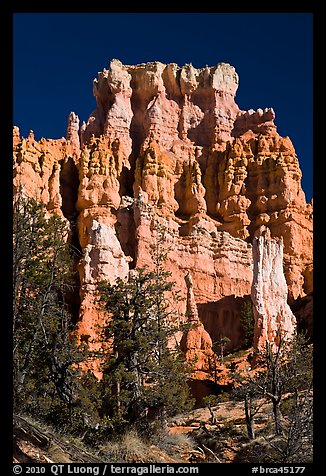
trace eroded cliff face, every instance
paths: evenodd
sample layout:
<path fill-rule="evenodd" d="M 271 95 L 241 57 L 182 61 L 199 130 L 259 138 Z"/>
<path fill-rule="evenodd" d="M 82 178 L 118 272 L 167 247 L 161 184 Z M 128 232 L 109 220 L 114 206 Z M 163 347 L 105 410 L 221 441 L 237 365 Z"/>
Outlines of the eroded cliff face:
<path fill-rule="evenodd" d="M 15 196 L 20 190 L 27 197 L 32 197 L 45 204 L 49 213 L 56 213 L 71 221 L 77 216 L 76 204 L 79 180 L 78 179 L 78 170 L 80 153 L 78 129 L 79 118 L 72 112 L 68 117 L 67 137 L 55 140 L 42 138 L 38 141 L 35 140 L 33 131 L 30 132 L 27 138 L 21 138 L 18 126 L 14 126 L 13 131 L 13 191 Z"/>
<path fill-rule="evenodd" d="M 312 291 L 312 204 L 307 204 L 301 186 L 301 173 L 297 156 L 290 139 L 279 135 L 274 124 L 275 114 L 272 109 L 241 111 L 234 100 L 238 85 L 238 76 L 233 67 L 224 63 L 202 69 L 156 62 L 131 66 L 112 59 L 109 69 L 104 69 L 94 81 L 95 109 L 79 129 L 79 118 L 73 113 L 69 115 L 66 139 L 35 141 L 32 131 L 27 139 L 20 138 L 18 128 L 14 128 L 14 180 L 15 192 L 21 185 L 26 196 L 35 196 L 47 205 L 48 210 L 63 215 L 77 231 L 82 257 L 79 263 L 80 289 L 79 332 L 86 339 L 93 337 L 99 315 L 94 298 L 96 283 L 103 278 L 113 283 L 117 276 L 126 277 L 130 269 L 147 264 L 152 265 L 150 248 L 157 238 L 158 224 L 165 229 L 165 245 L 169 250 L 166 265 L 185 299 L 189 293 L 184 277 L 190 272 L 192 277 L 192 296 L 198 307 L 198 318 L 212 339 L 224 335 L 231 339 L 230 350 L 241 346 L 240 312 L 242 299 L 250 294 L 253 280 L 252 242 L 256 231 L 263 225 L 269 229 L 273 238 L 283 239 L 285 284 L 282 289 L 282 302 L 297 303 Z M 180 311 L 186 313 L 185 303 L 180 303 Z M 255 340 L 267 338 L 263 331 Z"/>
<path fill-rule="evenodd" d="M 174 63 L 166 65 L 159 62 L 154 62 L 132 66 L 124 65 L 118 60 L 112 60 L 109 69 L 104 69 L 93 82 L 93 92 L 96 99 L 96 108 L 91 115 L 83 131 L 83 141 L 87 141 L 93 134 L 97 136 L 102 134 L 120 139 L 123 144 L 123 154 L 127 160 L 132 152 L 134 160 L 138 156 L 141 146 L 147 146 L 151 136 L 156 139 L 162 149 L 175 153 L 178 157 L 185 158 L 194 146 L 207 147 L 223 144 L 230 138 L 233 124 L 239 109 L 234 100 L 234 96 L 238 86 L 238 76 L 233 67 L 223 62 L 212 68 L 196 69 L 190 64 L 180 67 Z"/>

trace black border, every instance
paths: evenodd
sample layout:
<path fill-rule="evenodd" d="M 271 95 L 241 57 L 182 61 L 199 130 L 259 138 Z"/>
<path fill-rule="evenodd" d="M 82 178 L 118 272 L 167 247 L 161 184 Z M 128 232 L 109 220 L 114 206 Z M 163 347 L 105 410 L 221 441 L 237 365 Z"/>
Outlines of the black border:
<path fill-rule="evenodd" d="M 323 462 L 322 452 L 323 431 L 321 413 L 321 394 L 323 363 L 322 344 L 326 338 L 326 334 L 322 332 L 322 323 L 325 319 L 324 310 L 325 303 L 321 300 L 324 272 L 320 252 L 322 248 L 324 218 L 320 186 L 326 176 L 322 174 L 322 162 L 326 160 L 318 150 L 318 143 L 323 134 L 318 128 L 322 122 L 317 117 L 321 107 L 320 102 L 324 94 L 319 86 L 323 73 L 323 46 L 318 53 L 322 39 L 321 32 L 324 25 L 320 7 L 322 2 L 297 2 L 295 11 L 283 2 L 278 6 L 274 2 L 265 6 L 275 8 L 262 11 L 262 2 L 255 6 L 252 2 L 242 2 L 240 9 L 232 2 L 235 12 L 230 10 L 231 3 L 226 0 L 216 5 L 218 11 L 201 11 L 189 9 L 187 3 L 187 11 L 168 9 L 164 11 L 152 11 L 152 9 L 121 11 L 121 7 L 115 10 L 111 8 L 108 12 L 101 8 L 97 11 L 84 10 L 72 11 L 66 3 L 63 8 L 56 2 L 54 8 L 47 4 L 41 9 L 32 6 L 30 2 L 14 2 L 10 5 L 2 5 L 6 2 L 1 2 L 0 11 L 0 98 L 1 141 L 0 198 L 2 207 L 0 236 L 1 242 L 1 308 L 2 319 L 1 326 L 0 363 L 1 373 L 1 425 L 2 437 L 0 466 L 8 466 L 9 472 L 5 470 L 2 474 L 12 474 L 12 341 L 11 337 L 12 295 L 12 168 L 11 160 L 12 154 L 12 135 L 13 115 L 12 110 L 13 88 L 13 13 L 164 13 L 308 13 L 314 13 L 314 87 L 313 102 L 314 106 L 313 133 L 314 152 L 313 175 L 314 219 L 314 279 L 315 283 L 314 300 L 315 317 L 314 322 L 314 398 L 316 406 L 314 422 L 315 446 L 314 463 L 308 471 L 303 474 L 319 474 L 317 467 Z M 252 474 L 247 464 L 223 464 L 222 474 L 237 472 L 237 467 L 240 474 Z M 206 468 L 211 472 L 212 466 L 203 464 L 202 469 Z M 312 469 L 316 467 L 316 473 Z"/>

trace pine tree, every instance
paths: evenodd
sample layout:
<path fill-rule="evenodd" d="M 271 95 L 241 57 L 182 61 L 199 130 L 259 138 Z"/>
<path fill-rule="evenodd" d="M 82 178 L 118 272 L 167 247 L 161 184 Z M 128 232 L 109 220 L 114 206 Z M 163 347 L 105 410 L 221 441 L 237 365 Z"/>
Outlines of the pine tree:
<path fill-rule="evenodd" d="M 13 341 L 14 404 L 20 411 L 27 410 L 39 414 L 43 411 L 51 413 L 55 405 L 66 408 L 70 412 L 76 398 L 76 388 L 78 384 L 76 364 L 84 358 L 73 337 L 73 327 L 69 310 L 65 298 L 66 292 L 74 286 L 74 265 L 71 247 L 67 241 L 68 233 L 66 222 L 56 215 L 47 218 L 46 207 L 32 199 L 26 199 L 20 193 L 14 202 L 13 225 Z"/>
<path fill-rule="evenodd" d="M 166 254 L 162 252 L 161 245 L 155 245 L 153 251 L 154 271 L 149 271 L 147 267 L 139 268 L 132 271 L 127 282 L 119 278 L 113 286 L 104 281 L 99 286 L 101 302 L 106 312 L 106 321 L 100 332 L 100 341 L 103 350 L 108 342 L 112 344 L 109 352 L 102 352 L 103 387 L 105 390 L 103 412 L 110 417 L 114 431 L 123 431 L 132 424 L 142 431 L 148 430 L 150 420 L 155 418 L 163 424 L 167 416 L 177 413 L 192 404 L 186 380 L 191 371 L 177 347 L 172 348 L 171 343 L 175 334 L 184 327 L 178 323 L 179 317 L 171 307 L 168 297 L 174 291 L 175 283 L 168 280 L 171 274 L 163 269 Z M 173 297 L 178 300 L 178 292 Z"/>
<path fill-rule="evenodd" d="M 254 329 L 254 318 L 252 302 L 249 296 L 249 299 L 244 300 L 240 313 L 240 322 L 242 329 L 242 344 L 244 348 L 248 348 L 253 345 Z"/>

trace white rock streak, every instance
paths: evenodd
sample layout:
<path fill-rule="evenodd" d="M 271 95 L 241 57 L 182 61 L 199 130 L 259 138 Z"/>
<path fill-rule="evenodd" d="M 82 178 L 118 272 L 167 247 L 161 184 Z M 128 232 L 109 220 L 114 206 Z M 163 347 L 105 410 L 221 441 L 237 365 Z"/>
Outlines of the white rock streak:
<path fill-rule="evenodd" d="M 84 284 L 92 284 L 101 279 L 108 280 L 112 285 L 118 277 L 124 279 L 128 275 L 129 269 L 128 263 L 131 259 L 125 256 L 122 250 L 115 231 L 114 227 L 101 223 L 93 219 L 90 235 L 91 236 L 90 243 L 85 247 L 84 268 Z"/>
<path fill-rule="evenodd" d="M 253 259 L 254 263 L 251 296 L 254 307 L 255 326 L 254 333 L 254 348 L 258 351 L 264 351 L 267 341 L 276 349 L 281 336 L 283 340 L 290 340 L 294 336 L 296 329 L 296 320 L 287 302 L 288 291 L 283 269 L 283 239 L 274 239 L 270 237 L 269 230 L 259 236 L 255 236 L 253 243 Z"/>

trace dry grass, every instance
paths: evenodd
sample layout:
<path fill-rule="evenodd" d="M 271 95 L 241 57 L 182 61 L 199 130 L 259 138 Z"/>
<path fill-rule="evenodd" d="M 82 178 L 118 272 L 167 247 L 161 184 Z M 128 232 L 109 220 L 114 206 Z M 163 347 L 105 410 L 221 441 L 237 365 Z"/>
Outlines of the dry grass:
<path fill-rule="evenodd" d="M 202 458 L 201 453 L 198 457 L 196 450 L 197 446 L 192 437 L 182 434 L 171 434 L 163 432 L 156 437 L 155 444 L 142 441 L 135 431 L 129 431 L 121 440 L 109 442 L 101 448 L 101 456 L 107 461 L 121 463 L 157 463 L 164 462 L 177 463 L 186 462 L 193 458 Z"/>
<path fill-rule="evenodd" d="M 123 436 L 120 440 L 112 441 L 108 442 L 106 445 L 101 447 L 101 453 L 107 461 L 112 461 L 117 463 L 126 462 L 148 462 L 148 447 L 139 437 L 136 432 L 130 431 Z"/>
<path fill-rule="evenodd" d="M 170 453 L 170 452 L 175 453 L 175 450 L 179 450 L 182 448 L 194 448 L 196 445 L 193 438 L 187 434 L 181 433 L 165 433 L 160 439 L 157 444 L 162 449 Z"/>

